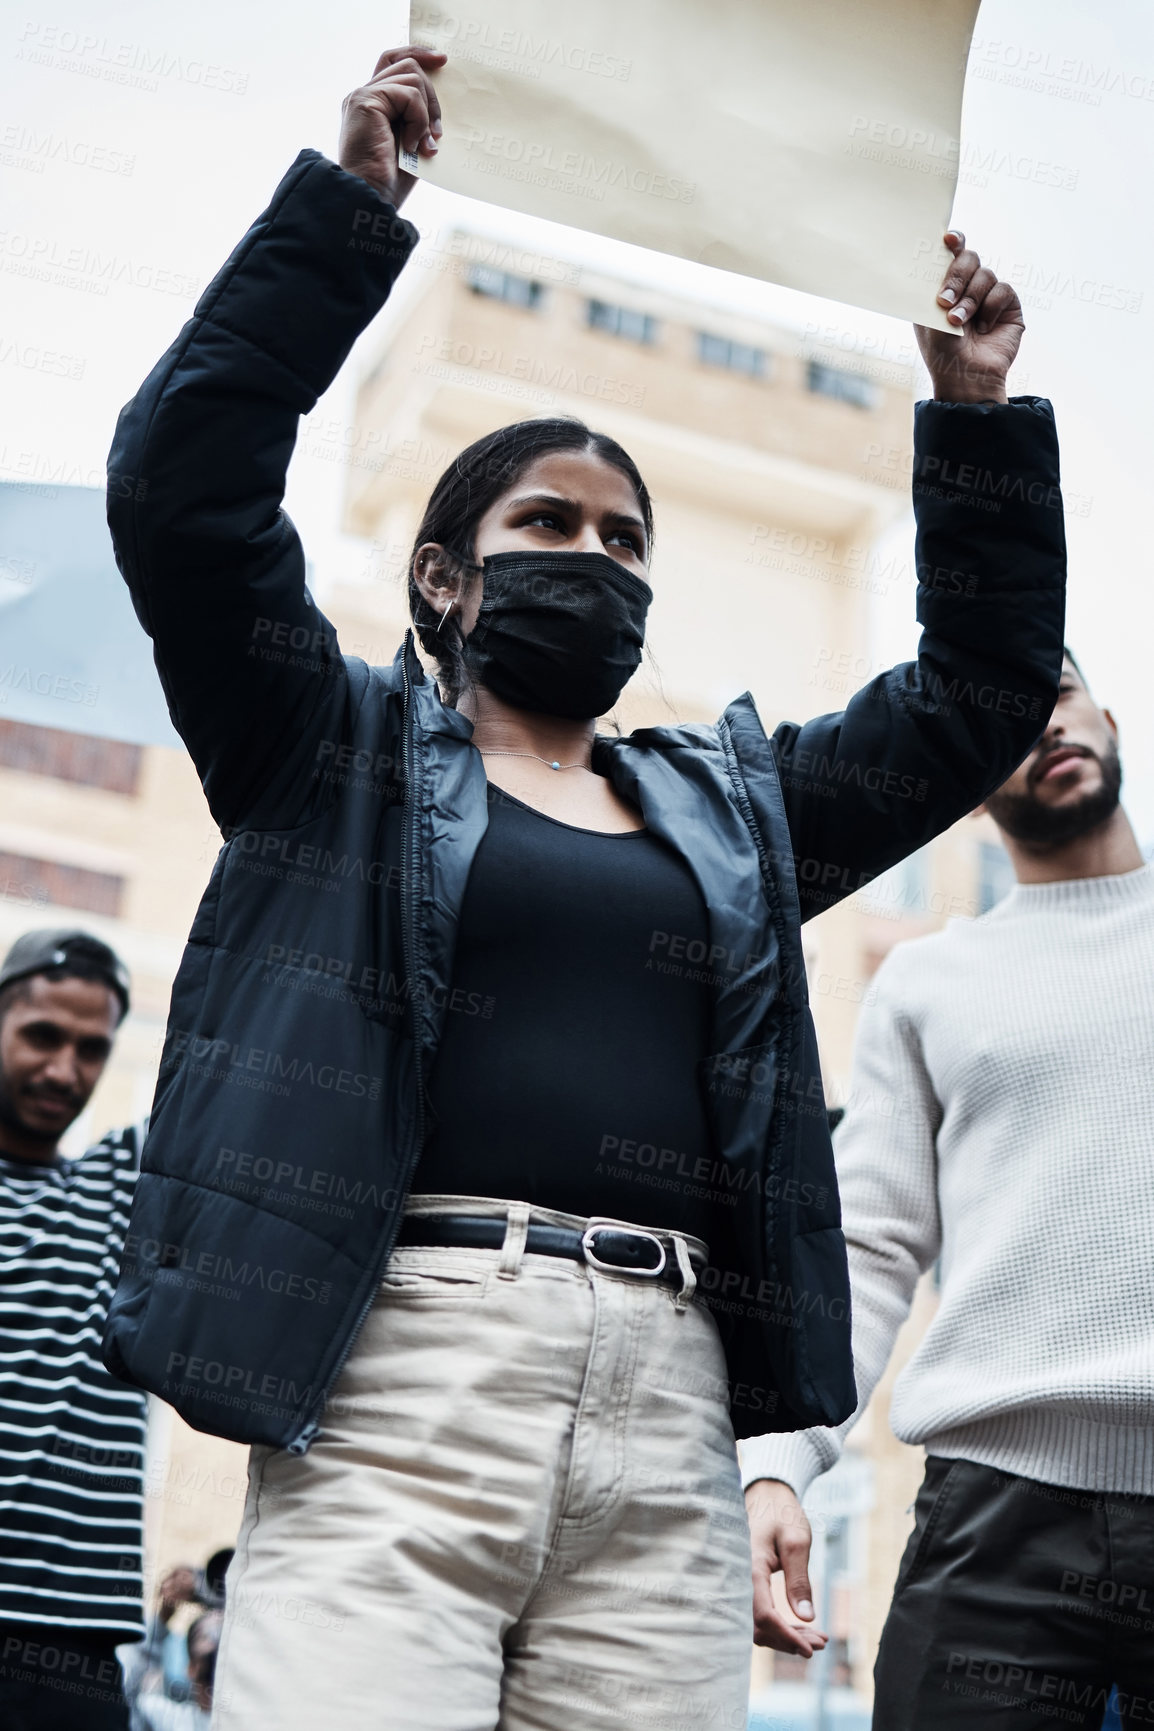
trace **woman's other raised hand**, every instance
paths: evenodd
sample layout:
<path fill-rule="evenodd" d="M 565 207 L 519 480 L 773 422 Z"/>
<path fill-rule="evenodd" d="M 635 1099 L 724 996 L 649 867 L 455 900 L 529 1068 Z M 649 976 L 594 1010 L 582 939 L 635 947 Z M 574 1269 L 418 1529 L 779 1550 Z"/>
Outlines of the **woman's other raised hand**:
<path fill-rule="evenodd" d="M 427 156 L 435 155 L 442 131 L 440 106 L 430 75 L 446 62 L 444 53 L 420 46 L 406 46 L 381 53 L 370 81 L 348 94 L 343 104 L 338 160 L 342 168 L 366 181 L 398 209 L 417 179 L 401 167 L 400 151 Z"/>
<path fill-rule="evenodd" d="M 954 256 L 937 297 L 950 323 L 958 327 L 958 336 L 921 326 L 914 326 L 918 344 L 933 381 L 935 398 L 956 402 L 1007 401 L 1006 376 L 1017 353 L 1025 325 L 1017 291 L 982 263 L 977 253 L 966 247 L 964 234 L 952 230 L 945 235 L 945 243 Z"/>

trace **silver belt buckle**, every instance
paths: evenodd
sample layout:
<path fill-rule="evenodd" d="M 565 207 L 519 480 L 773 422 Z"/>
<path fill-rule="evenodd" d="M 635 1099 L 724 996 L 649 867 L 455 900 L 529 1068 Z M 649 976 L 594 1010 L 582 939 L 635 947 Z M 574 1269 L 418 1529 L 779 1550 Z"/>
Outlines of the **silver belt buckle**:
<path fill-rule="evenodd" d="M 608 1219 L 595 1219 L 590 1221 L 582 1236 L 582 1247 L 587 1263 L 599 1271 L 616 1274 L 624 1274 L 643 1279 L 657 1279 L 664 1273 L 667 1265 L 667 1254 L 665 1245 L 657 1235 L 637 1228 L 629 1227 Z M 606 1262 L 599 1258 L 592 1244 L 593 1239 L 598 1233 L 610 1231 L 646 1240 L 655 1246 L 659 1254 L 658 1266 L 651 1268 L 630 1267 Z"/>

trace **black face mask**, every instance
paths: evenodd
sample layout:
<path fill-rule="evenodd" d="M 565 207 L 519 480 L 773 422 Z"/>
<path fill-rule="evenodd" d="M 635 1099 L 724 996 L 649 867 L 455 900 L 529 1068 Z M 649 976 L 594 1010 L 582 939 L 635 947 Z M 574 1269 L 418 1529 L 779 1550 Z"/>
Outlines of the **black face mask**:
<path fill-rule="evenodd" d="M 495 554 L 483 560 L 483 593 L 478 620 L 465 645 L 464 659 L 476 680 L 505 701 L 521 709 L 576 719 L 592 719 L 610 710 L 641 661 L 645 620 L 653 594 L 648 584 L 605 553 L 517 552 Z"/>

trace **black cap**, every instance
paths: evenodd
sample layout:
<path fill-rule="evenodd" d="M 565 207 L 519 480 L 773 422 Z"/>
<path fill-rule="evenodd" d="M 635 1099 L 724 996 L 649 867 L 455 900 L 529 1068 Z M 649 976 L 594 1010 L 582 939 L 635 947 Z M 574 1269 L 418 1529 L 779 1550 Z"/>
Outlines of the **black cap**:
<path fill-rule="evenodd" d="M 127 969 L 111 948 L 100 939 L 82 930 L 62 928 L 37 930 L 25 933 L 15 941 L 0 966 L 0 990 L 14 981 L 40 974 L 49 974 L 71 963 L 83 963 L 86 971 L 103 978 L 119 999 L 122 1019 L 129 1009 L 130 976 Z"/>

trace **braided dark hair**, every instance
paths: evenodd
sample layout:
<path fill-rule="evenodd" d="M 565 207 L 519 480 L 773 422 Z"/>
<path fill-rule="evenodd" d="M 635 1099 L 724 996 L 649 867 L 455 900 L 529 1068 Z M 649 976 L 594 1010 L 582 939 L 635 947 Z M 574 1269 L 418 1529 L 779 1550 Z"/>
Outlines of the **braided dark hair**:
<path fill-rule="evenodd" d="M 440 544 L 453 556 L 472 562 L 476 527 L 495 501 L 511 488 L 534 461 L 553 452 L 589 452 L 622 472 L 634 488 L 649 543 L 653 534 L 652 501 L 636 465 L 620 445 L 606 435 L 593 431 L 576 417 L 553 417 L 521 421 L 498 429 L 466 447 L 436 482 L 415 537 L 408 575 L 409 611 L 421 646 L 434 663 L 448 702 L 454 704 L 469 679 L 463 658 L 464 638 L 455 614 L 444 621 L 419 591 L 414 575 L 417 551 L 427 543 Z"/>

